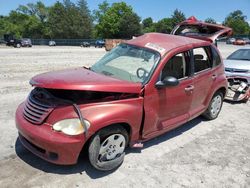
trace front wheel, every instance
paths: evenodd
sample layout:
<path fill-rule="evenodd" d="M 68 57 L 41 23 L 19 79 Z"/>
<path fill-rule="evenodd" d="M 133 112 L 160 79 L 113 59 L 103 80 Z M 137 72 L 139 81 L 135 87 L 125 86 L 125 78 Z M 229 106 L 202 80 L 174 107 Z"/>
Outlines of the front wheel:
<path fill-rule="evenodd" d="M 121 126 L 119 125 L 115 125 L 102 129 L 95 134 L 91 140 L 88 150 L 90 163 L 95 168 L 102 171 L 107 171 L 112 170 L 116 168 L 121 165 L 124 159 L 125 153 L 126 152 L 124 152 L 128 142 L 128 135 L 127 131 Z"/>
<path fill-rule="evenodd" d="M 206 119 L 211 120 L 216 119 L 218 116 L 221 110 L 223 101 L 223 94 L 220 92 L 216 92 L 211 100 L 209 105 L 207 109 L 204 113 L 203 115 Z"/>

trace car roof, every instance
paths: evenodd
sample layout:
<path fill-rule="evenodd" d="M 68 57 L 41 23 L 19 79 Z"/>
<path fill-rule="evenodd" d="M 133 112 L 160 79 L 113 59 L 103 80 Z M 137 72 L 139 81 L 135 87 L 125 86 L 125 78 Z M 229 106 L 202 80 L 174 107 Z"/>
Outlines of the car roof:
<path fill-rule="evenodd" d="M 199 46 L 212 44 L 210 42 L 203 40 L 195 39 L 187 37 L 174 35 L 158 33 L 148 33 L 134 39 L 126 41 L 125 43 L 138 46 L 143 47 L 149 48 L 159 52 L 162 55 L 173 49 L 189 45 L 192 45 Z"/>

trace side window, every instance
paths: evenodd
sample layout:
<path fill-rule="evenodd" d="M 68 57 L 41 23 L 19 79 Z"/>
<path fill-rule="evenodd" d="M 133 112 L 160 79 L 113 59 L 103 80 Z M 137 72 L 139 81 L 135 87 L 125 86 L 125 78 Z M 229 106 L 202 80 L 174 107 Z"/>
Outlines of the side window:
<path fill-rule="evenodd" d="M 165 65 L 162 71 L 161 78 L 162 81 L 166 76 L 172 76 L 178 79 L 184 78 L 190 75 L 190 52 L 188 51 L 186 52 L 185 52 L 177 54 L 170 59 Z"/>
<path fill-rule="evenodd" d="M 220 65 L 222 61 L 219 54 L 218 53 L 214 48 L 215 47 L 211 47 L 213 55 L 213 67 Z"/>
<path fill-rule="evenodd" d="M 194 61 L 194 71 L 195 73 L 205 70 L 205 69 L 212 68 L 212 63 L 211 59 L 212 56 L 210 47 L 199 47 L 201 48 L 197 48 L 193 49 Z"/>

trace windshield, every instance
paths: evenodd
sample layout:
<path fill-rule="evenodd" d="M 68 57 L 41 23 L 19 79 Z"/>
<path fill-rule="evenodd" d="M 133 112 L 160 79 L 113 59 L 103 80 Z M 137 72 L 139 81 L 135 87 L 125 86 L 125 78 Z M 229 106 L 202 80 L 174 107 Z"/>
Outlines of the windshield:
<path fill-rule="evenodd" d="M 230 55 L 227 59 L 232 60 L 245 60 L 250 61 L 250 49 L 240 49 L 236 51 Z"/>
<path fill-rule="evenodd" d="M 145 83 L 149 78 L 153 71 L 154 66 L 157 64 L 160 59 L 159 53 L 151 50 L 130 45 L 126 44 L 121 44 L 115 48 L 110 52 L 105 55 L 104 57 L 91 67 L 91 70 L 95 72 L 123 80 L 134 82 L 138 82 Z"/>

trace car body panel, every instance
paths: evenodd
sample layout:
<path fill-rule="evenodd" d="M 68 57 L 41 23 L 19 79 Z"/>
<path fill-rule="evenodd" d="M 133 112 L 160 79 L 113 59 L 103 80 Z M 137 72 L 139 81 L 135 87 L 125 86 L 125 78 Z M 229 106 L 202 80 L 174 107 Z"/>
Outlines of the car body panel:
<path fill-rule="evenodd" d="M 195 26 L 199 29 L 199 33 L 190 33 L 185 35 L 185 36 L 198 39 L 206 40 L 211 42 L 215 42 L 216 40 L 220 38 L 224 38 L 232 35 L 232 29 L 221 25 L 216 24 L 212 24 L 199 21 L 193 16 L 191 16 L 191 17 L 184 21 L 180 23 L 172 30 L 171 34 L 176 35 L 180 35 L 176 32 L 182 27 L 185 28 L 183 27 Z M 208 32 L 209 34 L 206 33 Z M 204 29 L 205 27 L 205 31 Z"/>
<path fill-rule="evenodd" d="M 250 61 L 245 60 L 241 60 L 225 59 L 224 62 L 225 68 L 225 72 L 227 77 L 242 77 L 246 78 L 249 84 L 250 84 Z"/>
<path fill-rule="evenodd" d="M 75 69 L 65 70 L 45 73 L 36 76 L 32 78 L 30 82 L 32 86 L 45 88 L 58 89 L 80 90 L 91 91 L 102 91 L 113 92 L 136 93 L 140 93 L 141 89 L 141 83 L 136 83 L 120 80 L 100 74 L 94 72 L 84 68 L 79 68 Z"/>
<path fill-rule="evenodd" d="M 83 146 L 85 139 L 83 134 L 78 136 L 70 137 L 58 132 L 53 131 L 50 124 L 45 123 L 39 126 L 34 125 L 29 122 L 23 117 L 24 103 L 22 103 L 18 108 L 16 112 L 16 124 L 20 137 L 19 135 L 20 140 L 26 148 L 36 155 L 50 162 L 60 164 L 75 164 L 78 158 L 78 156 Z M 49 152 L 57 153 L 58 157 L 56 160 L 49 157 Z"/>

